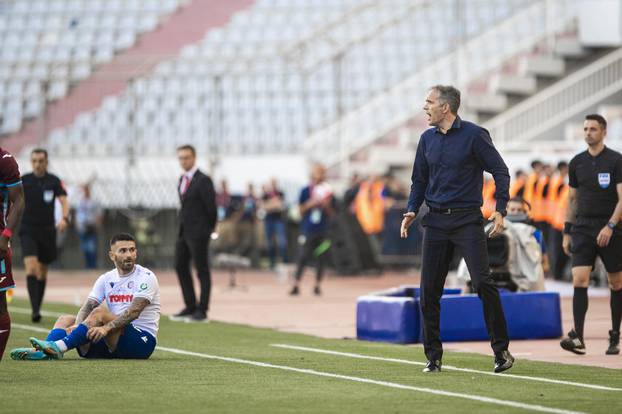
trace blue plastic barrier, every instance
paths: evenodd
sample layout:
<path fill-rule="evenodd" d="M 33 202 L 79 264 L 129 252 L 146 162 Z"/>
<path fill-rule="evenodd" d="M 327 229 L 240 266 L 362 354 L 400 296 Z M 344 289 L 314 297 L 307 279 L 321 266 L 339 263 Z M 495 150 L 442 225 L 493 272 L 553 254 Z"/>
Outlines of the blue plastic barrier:
<path fill-rule="evenodd" d="M 420 290 L 418 286 L 401 286 L 394 289 L 358 298 L 357 305 L 357 338 L 363 340 L 377 341 L 397 343 L 409 343 L 418 342 L 421 335 L 419 296 Z M 445 289 L 443 294 L 455 294 L 460 293 L 460 289 Z"/>
<path fill-rule="evenodd" d="M 407 297 L 362 296 L 357 299 L 357 338 L 363 340 L 397 343 L 410 343 L 417 342 L 420 335 L 420 324 L 418 299 Z"/>
<path fill-rule="evenodd" d="M 508 332 L 510 339 L 530 339 L 557 338 L 562 335 L 561 315 L 559 294 L 554 292 L 524 292 L 502 294 L 500 295 L 508 327 Z M 488 340 L 483 314 L 482 303 L 476 295 L 459 295 L 457 296 L 442 296 L 441 301 L 441 340 L 446 341 Z"/>
<path fill-rule="evenodd" d="M 360 297 L 357 302 L 357 338 L 363 340 L 403 343 L 422 342 L 421 314 L 419 300 L 419 288 L 414 286 L 403 286 L 388 291 Z M 559 294 L 552 292 L 529 292 L 527 293 L 501 293 L 501 299 L 508 325 L 508 332 L 511 339 L 559 338 L 562 334 L 561 315 Z M 459 295 L 460 289 L 445 289 L 441 302 L 441 340 L 449 341 L 488 340 L 483 316 L 482 303 L 476 295 Z"/>

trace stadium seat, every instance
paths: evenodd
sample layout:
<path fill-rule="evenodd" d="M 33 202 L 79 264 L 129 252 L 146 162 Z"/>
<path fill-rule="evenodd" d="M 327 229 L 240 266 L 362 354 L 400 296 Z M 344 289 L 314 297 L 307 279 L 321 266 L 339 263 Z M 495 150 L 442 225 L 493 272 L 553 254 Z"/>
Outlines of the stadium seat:
<path fill-rule="evenodd" d="M 136 43 L 136 33 L 142 33 L 155 29 L 158 23 L 159 17 L 172 13 L 180 4 L 178 0 L 155 1 L 97 0 L 38 0 L 3 2 L 0 8 L 0 42 L 2 46 L 0 53 L 0 79 L 51 81 L 48 96 L 51 100 L 63 98 L 67 94 L 70 82 L 78 82 L 90 76 L 94 66 L 109 62 L 114 56 L 114 52 L 129 48 Z M 21 115 L 31 117 L 42 111 L 41 103 L 33 101 L 23 95 L 21 105 L 28 108 Z M 3 123 L 2 133 L 14 132 L 15 127 L 22 124 L 12 119 Z"/>

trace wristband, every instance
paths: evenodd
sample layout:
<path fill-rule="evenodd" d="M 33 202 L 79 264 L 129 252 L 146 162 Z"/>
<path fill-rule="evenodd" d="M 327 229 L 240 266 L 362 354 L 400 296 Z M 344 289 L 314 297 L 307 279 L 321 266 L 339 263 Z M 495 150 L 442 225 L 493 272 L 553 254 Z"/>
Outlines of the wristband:
<path fill-rule="evenodd" d="M 564 225 L 563 233 L 568 235 L 571 234 L 572 226 L 573 228 L 573 223 L 567 222 L 565 222 Z"/>
<path fill-rule="evenodd" d="M 12 229 L 6 228 L 2 230 L 1 236 L 8 237 L 6 238 L 11 239 L 13 235 Z"/>
<path fill-rule="evenodd" d="M 616 224 L 610 221 L 610 222 L 607 223 L 607 227 L 611 229 L 612 230 L 614 230 L 616 226 Z"/>

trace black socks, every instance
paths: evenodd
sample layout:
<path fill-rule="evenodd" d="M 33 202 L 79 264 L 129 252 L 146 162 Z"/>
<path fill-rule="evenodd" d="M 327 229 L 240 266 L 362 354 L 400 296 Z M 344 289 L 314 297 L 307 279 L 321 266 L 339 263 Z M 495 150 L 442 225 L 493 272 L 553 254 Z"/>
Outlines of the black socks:
<path fill-rule="evenodd" d="M 612 330 L 619 333 L 622 317 L 622 289 L 619 290 L 610 290 L 610 302 L 612 322 Z"/>
<path fill-rule="evenodd" d="M 579 287 L 574 287 L 573 304 L 573 310 L 574 322 L 575 330 L 580 338 L 583 340 L 583 332 L 585 317 L 588 307 L 588 301 L 587 288 Z"/>

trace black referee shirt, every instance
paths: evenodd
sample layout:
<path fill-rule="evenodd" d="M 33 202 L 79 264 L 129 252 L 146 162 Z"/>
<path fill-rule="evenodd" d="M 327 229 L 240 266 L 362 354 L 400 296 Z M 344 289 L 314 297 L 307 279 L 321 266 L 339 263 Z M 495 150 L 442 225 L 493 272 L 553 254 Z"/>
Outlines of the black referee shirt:
<path fill-rule="evenodd" d="M 66 196 L 67 194 L 61 181 L 57 176 L 47 173 L 41 177 L 38 177 L 32 173 L 21 176 L 25 199 L 25 207 L 22 220 L 22 225 L 31 227 L 34 226 L 55 226 L 55 220 L 54 213 L 55 205 L 55 198 L 61 196 Z"/>
<path fill-rule="evenodd" d="M 575 156 L 569 163 L 569 183 L 570 187 L 577 189 L 577 198 L 578 204 L 577 217 L 590 217 L 609 218 L 612 214 L 618 201 L 616 185 L 622 182 L 622 154 L 606 147 L 594 158 L 587 150 Z"/>

